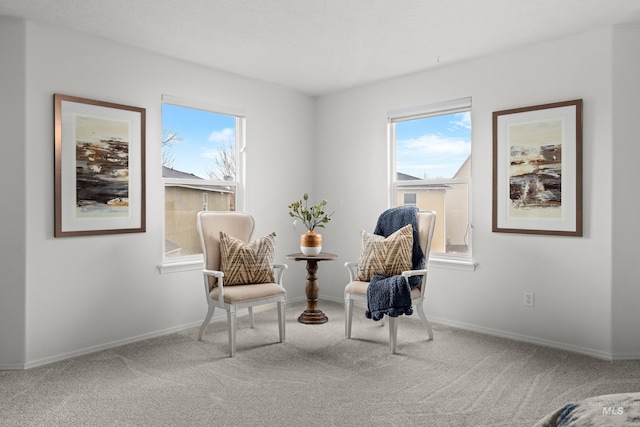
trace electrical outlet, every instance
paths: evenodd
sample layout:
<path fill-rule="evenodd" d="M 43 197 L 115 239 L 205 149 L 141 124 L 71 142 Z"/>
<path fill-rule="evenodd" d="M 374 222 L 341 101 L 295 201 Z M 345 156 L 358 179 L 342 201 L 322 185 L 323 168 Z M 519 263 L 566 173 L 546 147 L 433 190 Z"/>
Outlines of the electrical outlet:
<path fill-rule="evenodd" d="M 524 294 L 523 301 L 523 305 L 531 307 L 535 306 L 534 305 L 534 293 L 532 292 L 525 292 Z"/>

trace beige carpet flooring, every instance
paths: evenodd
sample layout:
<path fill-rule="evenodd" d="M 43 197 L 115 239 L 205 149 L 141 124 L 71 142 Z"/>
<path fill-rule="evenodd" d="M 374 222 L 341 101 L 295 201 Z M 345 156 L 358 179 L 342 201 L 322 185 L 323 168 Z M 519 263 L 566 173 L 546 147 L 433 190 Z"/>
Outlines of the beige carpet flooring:
<path fill-rule="evenodd" d="M 197 342 L 197 328 L 23 371 L 0 371 L 0 426 L 457 426 L 531 426 L 547 413 L 568 402 L 601 394 L 640 391 L 640 361 L 609 362 L 585 356 L 436 325 L 433 341 L 425 341 L 426 332 L 417 319 L 403 318 L 399 324 L 398 354 L 391 356 L 387 343 L 387 328 L 364 318 L 362 310 L 356 307 L 352 341 L 344 339 L 343 305 L 322 300 L 320 307 L 330 318 L 325 325 L 302 325 L 295 320 L 306 304 L 300 302 L 287 306 L 287 339 L 285 344 L 277 344 L 277 318 L 275 310 L 256 312 L 256 329 L 250 329 L 246 318 L 239 318 L 236 359 L 228 358 L 226 322 L 211 323 L 206 333 L 204 342 Z"/>

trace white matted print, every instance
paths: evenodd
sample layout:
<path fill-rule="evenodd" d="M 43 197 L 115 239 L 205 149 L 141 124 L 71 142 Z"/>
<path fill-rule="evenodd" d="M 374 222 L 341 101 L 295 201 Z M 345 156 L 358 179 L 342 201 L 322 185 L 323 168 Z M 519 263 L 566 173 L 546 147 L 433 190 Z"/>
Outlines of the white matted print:
<path fill-rule="evenodd" d="M 582 236 L 582 100 L 569 101 L 494 112 L 493 117 L 493 218 L 492 231 L 497 232 Z"/>
<path fill-rule="evenodd" d="M 138 232 L 145 232 L 145 109 L 64 95 L 56 94 L 54 98 L 55 111 L 55 237 Z"/>

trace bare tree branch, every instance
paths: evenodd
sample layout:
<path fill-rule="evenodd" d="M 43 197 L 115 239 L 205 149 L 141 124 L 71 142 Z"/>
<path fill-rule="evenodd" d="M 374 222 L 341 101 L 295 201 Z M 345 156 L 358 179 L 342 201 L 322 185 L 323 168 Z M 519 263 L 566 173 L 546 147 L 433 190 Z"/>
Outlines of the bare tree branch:
<path fill-rule="evenodd" d="M 175 161 L 175 155 L 173 151 L 173 147 L 177 142 L 182 140 L 182 139 L 177 132 L 166 130 L 162 130 L 162 140 L 161 144 L 162 148 L 162 165 L 169 168 L 173 168 Z"/>
<path fill-rule="evenodd" d="M 215 166 L 206 170 L 211 180 L 224 181 L 231 181 L 235 180 L 236 174 L 236 166 L 235 145 L 233 141 L 228 140 L 227 143 L 223 143 L 216 154 L 215 162 Z"/>

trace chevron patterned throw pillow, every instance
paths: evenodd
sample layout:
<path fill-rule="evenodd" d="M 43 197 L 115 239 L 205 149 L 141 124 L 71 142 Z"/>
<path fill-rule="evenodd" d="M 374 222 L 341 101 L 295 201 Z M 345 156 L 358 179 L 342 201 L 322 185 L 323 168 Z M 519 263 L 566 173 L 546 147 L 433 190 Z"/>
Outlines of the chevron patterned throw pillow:
<path fill-rule="evenodd" d="M 241 240 L 220 231 L 221 270 L 224 274 L 223 285 L 234 285 L 268 283 L 272 283 L 275 281 L 273 273 L 273 261 L 275 249 L 275 242 L 276 234 L 273 232 L 253 242 L 247 244 Z"/>
<path fill-rule="evenodd" d="M 413 230 L 411 224 L 408 224 L 386 238 L 381 236 L 369 233 L 365 231 L 362 232 L 362 241 L 361 252 L 358 264 L 358 269 L 357 280 L 362 281 L 370 281 L 373 275 L 380 275 L 388 277 L 400 274 L 404 271 L 412 270 Z"/>

